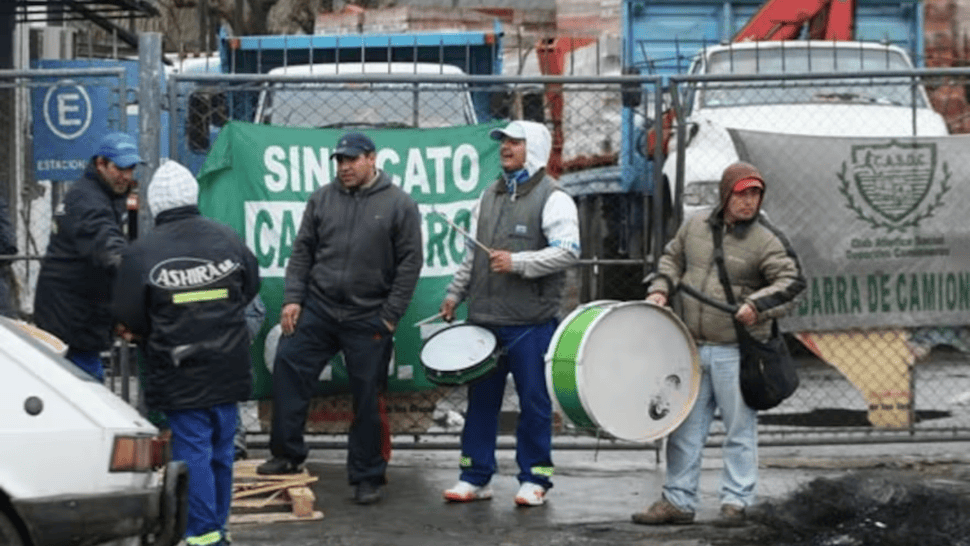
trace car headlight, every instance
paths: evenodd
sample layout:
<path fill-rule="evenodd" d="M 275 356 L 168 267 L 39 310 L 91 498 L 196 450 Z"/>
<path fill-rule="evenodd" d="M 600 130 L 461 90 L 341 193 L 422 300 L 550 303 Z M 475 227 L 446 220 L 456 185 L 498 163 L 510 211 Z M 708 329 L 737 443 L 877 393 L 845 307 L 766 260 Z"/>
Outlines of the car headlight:
<path fill-rule="evenodd" d="M 718 204 L 719 198 L 719 182 L 715 181 L 696 181 L 685 184 L 684 191 L 684 204 L 688 206 L 713 206 Z"/>

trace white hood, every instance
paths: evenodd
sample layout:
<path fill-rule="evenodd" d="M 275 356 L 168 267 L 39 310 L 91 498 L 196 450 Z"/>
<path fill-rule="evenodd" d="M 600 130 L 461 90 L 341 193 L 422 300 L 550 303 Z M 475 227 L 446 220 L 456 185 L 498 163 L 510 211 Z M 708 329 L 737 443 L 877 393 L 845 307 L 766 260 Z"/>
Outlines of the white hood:
<path fill-rule="evenodd" d="M 551 134 L 545 125 L 539 123 L 527 121 L 517 121 L 523 126 L 526 136 L 527 156 L 526 154 L 525 166 L 530 176 L 534 174 L 546 166 L 551 152 Z"/>
<path fill-rule="evenodd" d="M 511 121 L 505 128 L 490 130 L 490 138 L 500 141 L 503 136 L 526 141 L 526 155 L 524 167 L 530 176 L 535 174 L 547 164 L 551 150 L 551 134 L 544 124 L 535 122 L 520 120 Z"/>

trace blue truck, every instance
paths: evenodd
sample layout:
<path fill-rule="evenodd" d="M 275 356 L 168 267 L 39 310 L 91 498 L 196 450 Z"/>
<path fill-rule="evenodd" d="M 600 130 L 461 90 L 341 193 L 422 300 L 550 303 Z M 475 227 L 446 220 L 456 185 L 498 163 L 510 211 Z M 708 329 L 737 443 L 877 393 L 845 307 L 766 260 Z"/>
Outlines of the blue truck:
<path fill-rule="evenodd" d="M 492 32 L 473 31 L 456 33 L 440 32 L 385 34 L 234 36 L 221 35 L 219 42 L 219 61 L 196 71 L 242 74 L 300 77 L 310 78 L 315 75 L 436 72 L 444 74 L 493 75 L 502 73 L 502 31 L 497 21 Z M 179 90 L 179 108 L 185 108 L 184 127 L 176 127 L 176 156 L 195 172 L 200 168 L 210 145 L 222 124 L 229 119 L 288 125 L 323 126 L 333 127 L 367 125 L 352 117 L 344 120 L 320 119 L 320 113 L 329 107 L 321 104 L 313 114 L 311 104 L 323 92 L 341 91 L 335 87 L 324 89 L 317 83 L 291 84 L 278 87 L 250 85 L 227 91 L 225 87 L 187 81 L 188 86 Z M 471 86 L 461 89 L 469 104 L 470 113 L 462 122 L 483 122 L 491 119 L 493 96 L 489 89 Z M 303 102 L 306 106 L 281 113 L 286 98 L 294 103 Z M 409 126 L 434 126 L 421 123 L 417 113 Z"/>

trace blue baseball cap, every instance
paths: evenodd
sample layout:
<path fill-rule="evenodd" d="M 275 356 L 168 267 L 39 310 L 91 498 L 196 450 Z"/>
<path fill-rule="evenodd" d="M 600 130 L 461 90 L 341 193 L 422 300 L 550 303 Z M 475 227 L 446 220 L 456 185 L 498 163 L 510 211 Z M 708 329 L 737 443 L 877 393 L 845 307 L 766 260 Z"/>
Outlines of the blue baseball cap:
<path fill-rule="evenodd" d="M 132 167 L 143 162 L 138 152 L 137 142 L 131 135 L 119 131 L 115 131 L 107 134 L 102 138 L 94 155 L 97 157 L 103 157 L 111 161 L 120 168 L 125 169 Z"/>
<path fill-rule="evenodd" d="M 332 159 L 337 156 L 341 156 L 356 157 L 362 154 L 375 151 L 376 149 L 374 142 L 367 136 L 362 133 L 354 132 L 346 134 L 339 140 L 337 146 L 329 157 Z"/>

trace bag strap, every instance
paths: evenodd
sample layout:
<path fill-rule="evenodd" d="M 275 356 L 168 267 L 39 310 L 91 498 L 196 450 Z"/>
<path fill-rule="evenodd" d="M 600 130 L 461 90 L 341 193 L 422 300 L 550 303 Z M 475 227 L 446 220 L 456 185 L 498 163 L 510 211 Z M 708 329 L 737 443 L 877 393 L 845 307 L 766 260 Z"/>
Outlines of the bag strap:
<path fill-rule="evenodd" d="M 724 290 L 726 299 L 731 305 L 735 305 L 736 302 L 727 272 L 725 262 L 723 247 L 723 234 L 720 225 L 712 224 L 712 233 L 714 249 L 713 253 L 715 263 L 718 269 L 718 276 Z M 744 326 L 732 315 L 732 319 L 736 332 L 739 343 L 745 334 L 750 336 Z M 778 336 L 778 329 L 777 320 L 772 319 L 772 337 Z"/>

